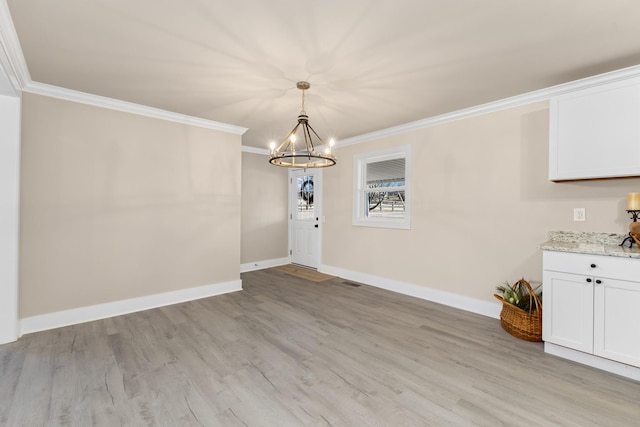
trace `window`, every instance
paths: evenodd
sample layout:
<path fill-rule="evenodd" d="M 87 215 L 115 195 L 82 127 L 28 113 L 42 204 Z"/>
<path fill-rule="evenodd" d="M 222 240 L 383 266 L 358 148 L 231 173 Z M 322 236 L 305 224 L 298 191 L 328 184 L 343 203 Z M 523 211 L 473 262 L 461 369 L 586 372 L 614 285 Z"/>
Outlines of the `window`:
<path fill-rule="evenodd" d="M 354 210 L 353 225 L 363 226 L 410 229 L 410 146 L 402 146 L 378 152 L 358 154 L 354 158 Z"/>

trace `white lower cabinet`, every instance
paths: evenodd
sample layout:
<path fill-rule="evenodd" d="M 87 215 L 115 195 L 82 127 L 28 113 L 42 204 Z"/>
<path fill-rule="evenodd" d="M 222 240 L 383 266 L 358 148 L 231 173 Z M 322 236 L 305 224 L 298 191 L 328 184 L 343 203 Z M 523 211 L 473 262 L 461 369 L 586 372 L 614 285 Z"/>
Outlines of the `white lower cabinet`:
<path fill-rule="evenodd" d="M 552 344 L 640 368 L 640 259 L 545 251 L 543 257 L 543 342 Z"/>
<path fill-rule="evenodd" d="M 610 279 L 602 279 L 600 283 L 596 283 L 594 291 L 594 354 L 599 356 L 640 367 L 640 283 Z"/>
<path fill-rule="evenodd" d="M 594 333 L 594 314 L 593 309 L 594 294 L 592 285 L 585 276 L 545 270 L 543 276 L 543 341 L 549 342 L 589 353 L 593 353 Z"/>

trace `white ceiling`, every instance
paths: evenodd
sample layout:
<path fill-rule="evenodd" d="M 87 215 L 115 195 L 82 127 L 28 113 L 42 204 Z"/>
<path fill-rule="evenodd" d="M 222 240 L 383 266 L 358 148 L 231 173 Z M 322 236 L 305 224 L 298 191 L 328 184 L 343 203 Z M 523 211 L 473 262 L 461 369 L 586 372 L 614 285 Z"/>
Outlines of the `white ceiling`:
<path fill-rule="evenodd" d="M 282 139 L 296 123 L 301 94 L 294 84 L 301 79 L 311 81 L 306 104 L 311 124 L 326 141 L 332 136 L 339 140 L 640 63 L 640 0 L 286 0 L 55 0 L 7 0 L 32 80 L 249 128 L 242 144 L 266 148 L 270 139 Z"/>

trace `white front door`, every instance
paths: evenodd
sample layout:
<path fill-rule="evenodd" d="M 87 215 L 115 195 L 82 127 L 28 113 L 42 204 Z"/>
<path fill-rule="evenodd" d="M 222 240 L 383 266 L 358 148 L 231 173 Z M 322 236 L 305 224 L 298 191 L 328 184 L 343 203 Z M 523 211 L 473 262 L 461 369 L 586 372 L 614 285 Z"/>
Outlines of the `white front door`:
<path fill-rule="evenodd" d="M 290 205 L 290 248 L 291 262 L 312 268 L 317 268 L 319 263 L 319 255 L 321 207 L 321 170 L 307 169 L 305 170 L 291 170 L 290 175 L 289 195 Z"/>

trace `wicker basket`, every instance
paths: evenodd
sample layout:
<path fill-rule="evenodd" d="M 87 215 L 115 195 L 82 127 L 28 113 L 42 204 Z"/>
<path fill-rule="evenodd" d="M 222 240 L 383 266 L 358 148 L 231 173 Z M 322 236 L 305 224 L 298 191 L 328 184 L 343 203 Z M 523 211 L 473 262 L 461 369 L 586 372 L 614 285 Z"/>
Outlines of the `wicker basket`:
<path fill-rule="evenodd" d="M 535 342 L 542 342 L 542 306 L 541 301 L 527 281 L 521 279 L 521 283 L 529 289 L 530 307 L 536 307 L 530 313 L 507 302 L 501 296 L 493 295 L 504 304 L 500 314 L 501 325 L 507 332 L 516 337 L 523 340 Z"/>

